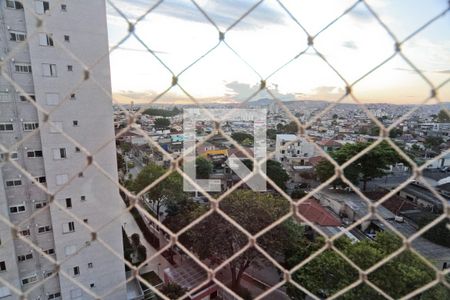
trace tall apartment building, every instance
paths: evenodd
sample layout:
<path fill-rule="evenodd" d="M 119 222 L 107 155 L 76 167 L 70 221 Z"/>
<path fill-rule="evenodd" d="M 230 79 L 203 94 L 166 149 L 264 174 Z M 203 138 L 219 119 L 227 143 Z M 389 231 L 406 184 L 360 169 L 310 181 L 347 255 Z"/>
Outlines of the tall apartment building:
<path fill-rule="evenodd" d="M 123 253 L 120 221 L 111 222 L 120 212 L 123 207 L 117 188 L 112 181 L 117 181 L 117 172 L 111 99 L 107 94 L 111 89 L 109 64 L 105 0 L 22 0 L 18 1 L 0 0 L 0 48 L 1 70 L 18 85 L 13 85 L 3 75 L 0 79 L 0 144 L 11 150 L 9 156 L 48 189 L 49 193 L 42 190 L 9 162 L 5 162 L 5 153 L 0 155 L 0 279 L 8 282 L 16 289 L 27 293 L 27 299 L 92 299 L 88 292 L 92 292 L 105 299 L 126 299 L 124 262 L 97 241 L 91 241 L 92 235 L 83 222 L 95 229 L 107 224 L 96 235 L 106 242 L 121 258 Z M 111 178 L 105 177 L 94 165 L 80 171 L 87 163 L 87 157 L 80 148 L 58 131 L 63 131 L 94 155 L 94 159 Z M 0 299 L 19 299 L 11 287 L 0 281 Z M 68 276 L 62 275 L 48 259 L 31 246 L 30 242 L 59 262 L 59 269 L 66 272 Z M 26 240 L 19 239 L 7 224 L 7 220 L 16 225 Z M 32 101 L 51 113 L 47 117 L 36 109 Z M 58 202 L 73 214 L 76 218 L 59 208 L 50 201 Z M 88 73 L 75 57 L 91 68 Z M 68 54 L 63 48 L 69 50 L 73 55 Z M 43 20 L 41 25 L 36 16 Z M 33 100 L 28 101 L 25 93 Z"/>

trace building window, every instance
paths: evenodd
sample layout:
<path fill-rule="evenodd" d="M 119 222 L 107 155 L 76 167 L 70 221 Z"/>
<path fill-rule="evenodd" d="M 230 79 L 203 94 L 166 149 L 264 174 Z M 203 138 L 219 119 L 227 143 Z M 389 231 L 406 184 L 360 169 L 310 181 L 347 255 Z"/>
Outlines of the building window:
<path fill-rule="evenodd" d="M 63 12 L 67 12 L 67 5 L 65 4 L 61 4 L 61 11 Z"/>
<path fill-rule="evenodd" d="M 80 275 L 80 270 L 79 266 L 75 266 L 74 268 L 73 266 L 73 275 L 76 276 Z"/>
<path fill-rule="evenodd" d="M 23 9 L 23 6 L 21 2 L 17 1 L 6 0 L 6 6 L 7 8 L 16 9 Z"/>
<path fill-rule="evenodd" d="M 13 124 L 11 123 L 0 123 L 0 131 L 13 131 L 14 129 Z"/>
<path fill-rule="evenodd" d="M 32 69 L 31 64 L 23 63 L 18 63 L 14 65 L 16 74 L 17 73 L 32 73 Z"/>
<path fill-rule="evenodd" d="M 39 1 L 35 1 L 35 5 L 36 13 L 39 14 L 45 14 L 48 10 L 49 12 L 50 6 L 48 1 L 43 1 L 37 0 Z"/>
<path fill-rule="evenodd" d="M 52 255 L 56 253 L 55 252 L 53 248 L 49 248 L 51 249 L 44 250 L 42 251 L 48 255 Z"/>
<path fill-rule="evenodd" d="M 64 41 L 66 42 L 70 42 L 70 36 L 68 35 L 64 35 Z"/>
<path fill-rule="evenodd" d="M 88 223 L 88 219 L 83 219 L 83 222 L 87 224 Z"/>
<path fill-rule="evenodd" d="M 0 91 L 0 102 L 10 102 L 12 100 L 9 92 L 8 89 L 4 89 L 6 90 Z"/>
<path fill-rule="evenodd" d="M 7 160 L 7 158 L 8 156 L 10 160 L 17 160 L 18 158 L 18 153 L 16 152 L 9 152 L 9 154 L 5 153 L 0 153 L 0 162 L 3 162 Z"/>
<path fill-rule="evenodd" d="M 42 64 L 42 76 L 47 77 L 57 77 L 57 69 L 56 64 L 51 64 L 46 63 Z"/>
<path fill-rule="evenodd" d="M 49 300 L 56 299 L 60 298 L 61 297 L 61 293 L 60 292 L 56 292 L 58 293 L 49 294 L 47 299 Z"/>
<path fill-rule="evenodd" d="M 70 96 L 70 100 L 76 100 L 76 94 L 74 93 L 73 92 Z"/>
<path fill-rule="evenodd" d="M 68 233 L 75 232 L 75 226 L 73 221 L 63 224 L 63 233 Z"/>
<path fill-rule="evenodd" d="M 71 198 L 66 198 L 65 201 L 67 209 L 68 208 L 72 208 L 72 203 Z"/>
<path fill-rule="evenodd" d="M 79 147 L 75 147 L 75 152 L 80 152 L 81 151 Z"/>
<path fill-rule="evenodd" d="M 33 150 L 31 151 L 27 151 L 27 157 L 30 158 L 43 157 L 43 152 L 40 150 Z"/>
<path fill-rule="evenodd" d="M 0 261 L 0 271 L 6 271 L 6 266 L 5 261 Z"/>
<path fill-rule="evenodd" d="M 22 185 L 22 181 L 19 179 L 14 179 L 12 180 L 7 180 L 6 183 L 6 187 L 11 187 L 20 186 Z"/>
<path fill-rule="evenodd" d="M 35 203 L 35 209 L 39 209 L 47 206 L 47 202 L 44 201 L 42 202 Z"/>
<path fill-rule="evenodd" d="M 18 259 L 19 262 L 22 262 L 27 260 L 31 260 L 33 258 L 33 254 L 31 253 L 23 255 L 19 255 L 17 259 Z"/>
<path fill-rule="evenodd" d="M 10 214 L 12 214 L 21 213 L 26 211 L 26 208 L 24 204 L 19 204 L 21 205 L 10 206 L 9 209 Z"/>
<path fill-rule="evenodd" d="M 51 34 L 43 33 L 39 33 L 39 42 L 41 46 L 50 46 L 50 47 L 54 46 L 54 43 L 53 38 Z"/>
<path fill-rule="evenodd" d="M 56 160 L 63 159 L 67 158 L 66 149 L 67 148 L 57 148 L 53 149 L 53 158 Z"/>
<path fill-rule="evenodd" d="M 51 225 L 45 225 L 47 226 L 42 226 L 38 227 L 38 233 L 43 233 L 50 232 L 52 230 Z"/>
<path fill-rule="evenodd" d="M 41 183 L 46 183 L 46 177 L 44 176 L 41 176 L 33 178 L 38 182 Z"/>
<path fill-rule="evenodd" d="M 95 283 L 90 283 L 90 288 L 94 288 L 95 287 Z"/>
<path fill-rule="evenodd" d="M 80 199 L 82 201 L 86 201 L 86 196 L 81 196 Z"/>
<path fill-rule="evenodd" d="M 23 125 L 23 130 L 26 131 L 32 131 L 38 128 L 39 128 L 39 123 L 35 122 L 24 122 Z"/>
<path fill-rule="evenodd" d="M 66 174 L 59 174 L 61 175 L 56 175 L 56 185 L 63 185 L 67 183 L 68 181 L 68 175 Z"/>
<path fill-rule="evenodd" d="M 29 95 L 24 96 L 26 95 L 20 95 L 19 97 L 20 101 L 24 102 L 29 101 L 30 98 L 32 101 L 36 101 L 36 99 L 35 95 L 31 94 L 27 94 Z"/>
<path fill-rule="evenodd" d="M 73 66 L 71 65 L 67 65 L 67 71 L 72 72 L 73 70 Z"/>
<path fill-rule="evenodd" d="M 55 93 L 47 93 L 46 96 L 46 104 L 50 106 L 58 105 L 59 103 L 59 94 Z"/>
<path fill-rule="evenodd" d="M 73 126 L 76 127 L 79 125 L 78 120 L 73 120 Z"/>
<path fill-rule="evenodd" d="M 21 282 L 22 280 L 22 285 L 24 285 L 32 283 L 37 281 L 38 279 L 37 280 L 37 275 L 35 274 L 30 276 L 29 276 L 22 279 Z"/>
<path fill-rule="evenodd" d="M 30 230 L 28 229 L 24 229 L 26 230 L 22 230 L 18 233 L 20 233 L 20 235 L 25 236 L 30 236 Z"/>
<path fill-rule="evenodd" d="M 93 267 L 93 263 L 91 262 L 89 263 L 88 264 L 88 268 L 92 269 Z"/>
<path fill-rule="evenodd" d="M 22 32 L 12 31 L 10 32 L 10 36 L 9 40 L 11 41 L 15 41 L 18 42 L 25 41 L 26 39 L 26 33 Z"/>

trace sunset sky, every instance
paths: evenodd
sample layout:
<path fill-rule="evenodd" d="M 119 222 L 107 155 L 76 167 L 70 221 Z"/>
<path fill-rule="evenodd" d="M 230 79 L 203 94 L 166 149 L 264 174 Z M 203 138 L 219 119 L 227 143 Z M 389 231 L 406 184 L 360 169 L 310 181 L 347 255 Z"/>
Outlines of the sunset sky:
<path fill-rule="evenodd" d="M 242 101 L 258 89 L 261 75 L 264 79 L 307 47 L 307 36 L 275 0 L 266 0 L 241 22 L 225 34 L 225 40 L 257 73 L 236 56 L 226 45 L 222 44 L 179 77 L 179 84 L 199 100 L 214 102 L 231 102 Z M 176 75 L 218 43 L 218 31 L 201 13 L 192 2 L 185 0 L 166 0 L 136 26 L 136 34 Z M 350 84 L 394 53 L 394 41 L 370 13 L 363 3 L 359 3 L 352 11 L 319 35 L 314 41 L 314 45 Z M 110 55 L 113 90 L 119 101 L 147 102 L 171 85 L 171 75 L 145 48 L 135 37 L 131 37 Z M 315 100 L 334 100 L 343 94 L 344 82 L 311 49 L 269 78 L 268 86 L 280 100 L 306 99 Z M 355 95 L 364 102 L 418 103 L 428 96 L 430 91 L 428 86 L 401 57 L 397 56 L 392 60 L 357 84 L 353 90 Z M 403 45 L 402 51 L 436 87 L 450 78 L 450 11 Z M 400 41 L 447 8 L 448 0 L 366 0 Z M 356 0 L 281 0 L 283 4 L 310 34 L 314 35 L 353 4 Z M 223 32 L 258 1 L 242 0 L 196 0 Z M 153 0 L 111 0 L 133 22 L 157 1 Z M 110 47 L 116 45 L 127 33 L 127 22 L 109 5 L 108 14 Z M 178 88 L 174 88 L 160 101 L 182 103 L 187 99 Z M 441 100 L 450 101 L 450 82 L 438 91 Z M 266 93 L 261 93 L 255 99 L 267 97 Z"/>

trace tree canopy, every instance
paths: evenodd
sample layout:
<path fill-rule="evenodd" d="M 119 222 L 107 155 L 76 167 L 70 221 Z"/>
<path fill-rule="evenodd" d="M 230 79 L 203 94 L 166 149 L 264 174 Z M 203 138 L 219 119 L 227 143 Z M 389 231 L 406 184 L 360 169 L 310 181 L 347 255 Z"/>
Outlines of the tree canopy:
<path fill-rule="evenodd" d="M 365 191 L 367 182 L 375 178 L 381 177 L 386 174 L 386 169 L 391 165 L 396 163 L 403 162 L 403 160 L 395 150 L 386 142 L 382 142 L 367 153 L 345 168 L 344 173 L 347 179 L 356 184 L 361 181 L 363 184 L 363 188 Z M 347 144 L 337 150 L 330 153 L 330 155 L 340 166 L 362 151 L 370 145 L 370 143 L 356 143 L 354 144 Z M 316 173 L 320 181 L 323 182 L 327 180 L 335 174 L 334 166 L 327 160 L 321 160 L 316 167 Z M 339 179 L 334 182 L 334 185 L 345 185 Z"/>
<path fill-rule="evenodd" d="M 450 118 L 449 113 L 448 113 L 443 109 L 441 110 L 440 111 L 437 116 L 437 121 L 440 123 L 450 123 Z"/>
<path fill-rule="evenodd" d="M 285 190 L 286 188 L 286 183 L 289 179 L 290 178 L 288 174 L 281 164 L 277 161 L 273 160 L 268 160 L 266 166 L 266 173 L 268 177 L 282 189 Z M 242 162 L 251 170 L 253 169 L 253 161 L 247 159 Z"/>
<path fill-rule="evenodd" d="M 426 284 L 435 279 L 435 272 L 424 263 L 418 256 L 411 252 L 404 251 L 368 275 L 369 280 L 392 297 L 397 299 Z M 313 293 L 322 297 L 328 297 L 354 282 L 358 279 L 358 272 L 333 250 L 326 250 L 292 275 L 293 279 Z M 339 239 L 335 244 L 347 257 L 363 270 L 367 269 L 396 250 L 401 246 L 401 240 L 393 234 L 385 232 L 378 234 L 375 240 L 365 240 L 352 244 L 348 238 Z M 366 284 L 362 284 L 343 295 L 342 299 L 385 299 Z M 450 291 L 444 287 L 439 285 L 421 294 L 421 299 L 449 299 Z M 291 287 L 287 289 L 292 299 L 304 299 L 304 294 Z"/>
<path fill-rule="evenodd" d="M 182 236 L 182 242 L 188 246 L 200 259 L 205 260 L 217 265 L 231 256 L 248 243 L 246 236 L 217 213 L 214 213 L 207 217 Z M 261 230 L 285 214 L 289 211 L 289 202 L 284 198 L 267 193 L 259 193 L 248 190 L 237 190 L 221 201 L 220 208 L 249 232 L 254 234 Z M 240 285 L 240 281 L 244 272 L 251 265 L 256 267 L 261 263 L 260 258 L 260 254 L 251 247 L 228 265 L 231 275 L 231 285 L 233 289 L 239 289 Z M 197 214 L 202 214 L 206 211 L 206 207 L 202 210 L 198 210 Z"/>
<path fill-rule="evenodd" d="M 183 185 L 182 178 L 177 172 L 172 173 L 166 178 L 150 189 L 144 196 L 156 207 L 156 213 L 159 219 L 161 207 L 171 201 L 180 201 L 186 196 L 182 188 Z M 137 175 L 136 179 L 131 182 L 128 187 L 132 191 L 138 193 L 144 189 L 166 173 L 167 169 L 152 163 L 142 169 L 141 172 Z"/>
<path fill-rule="evenodd" d="M 143 113 L 151 116 L 171 117 L 181 113 L 182 111 L 176 107 L 175 107 L 171 110 L 164 109 L 150 108 L 146 109 Z"/>
<path fill-rule="evenodd" d="M 155 128 L 158 129 L 164 129 L 169 127 L 170 125 L 170 120 L 166 118 L 157 118 L 154 123 Z"/>

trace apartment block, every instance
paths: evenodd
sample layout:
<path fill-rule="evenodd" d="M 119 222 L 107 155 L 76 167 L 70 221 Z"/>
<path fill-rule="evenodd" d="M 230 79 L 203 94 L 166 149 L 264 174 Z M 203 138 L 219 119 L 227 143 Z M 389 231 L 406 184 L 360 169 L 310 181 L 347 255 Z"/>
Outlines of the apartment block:
<path fill-rule="evenodd" d="M 94 299 L 93 295 L 106 299 L 126 299 L 125 275 L 121 234 L 121 223 L 116 218 L 124 207 L 115 184 L 118 180 L 113 122 L 105 0 L 52 1 L 30 0 L 13 1 L 1 0 L 0 5 L 0 61 L 2 74 L 0 81 L 0 277 L 11 285 L 0 284 L 0 299 L 19 299 L 14 289 L 26 293 L 26 299 Z M 33 181 L 10 162 L 6 162 L 7 156 L 33 177 Z M 42 252 L 58 262 L 54 265 Z M 18 230 L 10 230 L 9 221 Z M 89 225 L 97 234 L 92 234 Z M 86 151 L 92 154 L 88 158 Z"/>

